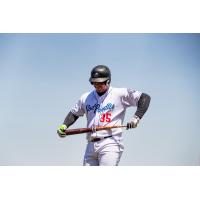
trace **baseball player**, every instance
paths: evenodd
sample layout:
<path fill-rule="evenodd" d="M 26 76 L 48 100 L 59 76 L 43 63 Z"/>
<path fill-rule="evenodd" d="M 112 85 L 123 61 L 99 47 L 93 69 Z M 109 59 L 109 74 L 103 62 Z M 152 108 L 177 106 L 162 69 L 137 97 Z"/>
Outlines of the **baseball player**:
<path fill-rule="evenodd" d="M 57 132 L 61 138 L 65 136 L 64 131 L 68 128 L 81 116 L 86 115 L 87 121 L 87 128 L 93 128 L 94 132 L 87 133 L 87 139 L 88 141 L 84 157 L 83 165 L 88 166 L 115 166 L 119 163 L 124 147 L 122 139 L 122 129 L 120 128 L 99 131 L 95 131 L 95 126 L 107 126 L 122 125 L 124 120 L 125 113 L 127 108 L 132 106 L 137 108 L 135 113 L 127 124 L 127 129 L 136 128 L 149 106 L 150 100 L 150 96 L 146 94 L 136 90 L 124 88 L 115 88 L 110 85 L 111 81 L 111 74 L 110 70 L 107 66 L 103 65 L 98 65 L 92 69 L 91 74 L 89 81 L 94 86 L 94 90 L 90 92 L 83 94 L 77 102 L 71 109 L 64 121 L 62 125 L 58 128 Z"/>

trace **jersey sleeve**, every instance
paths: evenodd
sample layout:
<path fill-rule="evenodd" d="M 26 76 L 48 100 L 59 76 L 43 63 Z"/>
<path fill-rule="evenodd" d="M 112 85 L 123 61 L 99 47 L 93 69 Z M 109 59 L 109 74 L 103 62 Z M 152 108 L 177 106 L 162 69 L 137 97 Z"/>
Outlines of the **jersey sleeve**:
<path fill-rule="evenodd" d="M 125 107 L 136 106 L 137 106 L 139 100 L 142 93 L 142 92 L 131 89 L 129 89 L 125 88 L 124 90 L 123 88 L 122 97 L 122 103 Z"/>
<path fill-rule="evenodd" d="M 85 105 L 85 100 L 84 96 L 86 95 L 82 95 L 80 98 L 75 104 L 72 108 L 71 111 L 73 114 L 79 117 L 79 116 L 83 116 L 85 114 L 84 103 Z"/>

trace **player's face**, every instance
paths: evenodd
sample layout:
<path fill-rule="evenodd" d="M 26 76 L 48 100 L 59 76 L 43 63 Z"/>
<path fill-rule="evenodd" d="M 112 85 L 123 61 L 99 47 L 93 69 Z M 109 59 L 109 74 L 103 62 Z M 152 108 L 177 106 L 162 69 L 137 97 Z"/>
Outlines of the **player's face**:
<path fill-rule="evenodd" d="M 106 91 L 107 91 L 108 87 L 105 83 L 106 82 L 101 83 L 93 82 L 93 85 L 98 93 L 102 93 Z"/>

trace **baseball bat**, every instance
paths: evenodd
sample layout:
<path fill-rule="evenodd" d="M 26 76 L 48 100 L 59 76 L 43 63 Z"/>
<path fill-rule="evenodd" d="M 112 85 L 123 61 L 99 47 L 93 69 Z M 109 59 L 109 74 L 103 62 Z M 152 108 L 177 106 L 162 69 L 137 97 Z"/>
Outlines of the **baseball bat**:
<path fill-rule="evenodd" d="M 117 126 L 99 126 L 91 128 L 85 128 L 69 129 L 65 130 L 66 137 L 68 135 L 72 135 L 84 133 L 96 131 L 105 130 L 116 128 L 121 128 L 128 127 L 124 125 L 121 125 Z"/>

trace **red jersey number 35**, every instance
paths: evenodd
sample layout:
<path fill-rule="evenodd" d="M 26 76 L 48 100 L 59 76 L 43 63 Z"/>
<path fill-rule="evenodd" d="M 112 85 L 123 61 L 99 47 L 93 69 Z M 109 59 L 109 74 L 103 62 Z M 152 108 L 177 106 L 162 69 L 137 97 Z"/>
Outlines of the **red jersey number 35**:
<path fill-rule="evenodd" d="M 107 112 L 107 113 L 102 114 L 100 120 L 100 122 L 111 122 L 111 113 Z"/>

